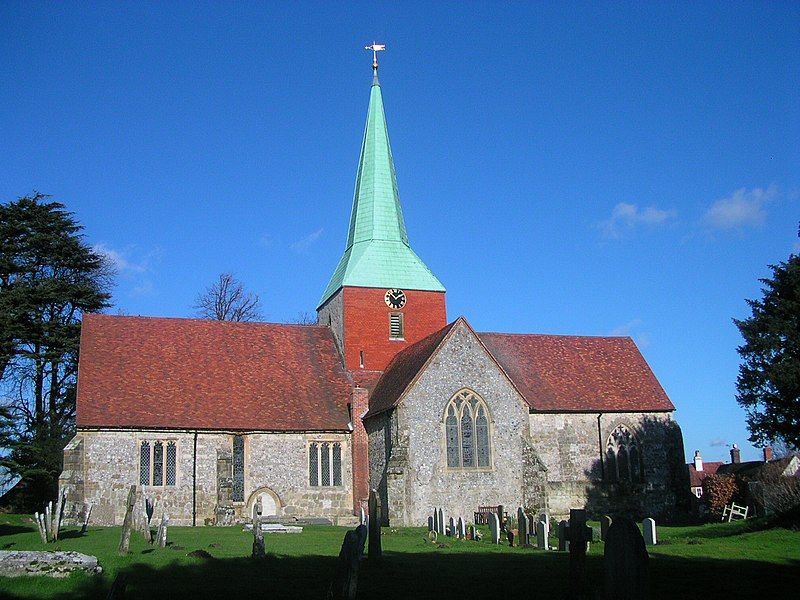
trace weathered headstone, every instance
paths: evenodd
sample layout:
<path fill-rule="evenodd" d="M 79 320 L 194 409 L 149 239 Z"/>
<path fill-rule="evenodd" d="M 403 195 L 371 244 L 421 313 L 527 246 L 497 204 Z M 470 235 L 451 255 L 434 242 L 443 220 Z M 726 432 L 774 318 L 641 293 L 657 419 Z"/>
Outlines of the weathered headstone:
<path fill-rule="evenodd" d="M 474 540 L 475 538 L 475 526 L 472 524 L 470 524 L 467 529 L 466 539 L 469 540 Z"/>
<path fill-rule="evenodd" d="M 569 577 L 571 593 L 570 597 L 582 598 L 586 595 L 585 574 L 587 545 L 592 540 L 592 529 L 586 525 L 586 511 L 582 509 L 570 509 L 569 536 Z"/>
<path fill-rule="evenodd" d="M 537 530 L 536 536 L 537 540 L 537 547 L 541 549 L 548 550 L 549 548 L 549 529 L 548 524 L 544 521 L 539 521 L 536 526 Z"/>
<path fill-rule="evenodd" d="M 258 502 L 253 505 L 253 516 L 252 520 L 253 524 L 253 532 L 254 538 L 251 555 L 253 559 L 261 560 L 266 558 L 265 545 L 261 523 L 260 507 Z"/>
<path fill-rule="evenodd" d="M 643 522 L 644 540 L 646 545 L 656 545 L 657 543 L 656 524 L 654 519 L 650 518 L 645 518 Z"/>
<path fill-rule="evenodd" d="M 433 531 L 435 530 L 434 519 L 432 516 L 429 516 L 428 519 L 428 531 Z"/>
<path fill-rule="evenodd" d="M 369 513 L 369 560 L 374 563 L 379 563 L 382 557 L 381 536 L 381 524 L 382 518 L 381 511 L 381 507 L 378 501 L 376 490 L 372 489 L 369 493 L 368 509 Z"/>
<path fill-rule="evenodd" d="M 510 547 L 513 547 L 514 545 L 515 538 L 517 537 L 517 530 L 515 529 L 508 528 L 507 531 L 507 537 L 509 544 Z"/>
<path fill-rule="evenodd" d="M 644 540 L 636 524 L 630 518 L 616 518 L 609 527 L 605 541 L 604 556 L 605 582 L 605 598 L 622 600 L 645 600 L 648 595 L 648 565 L 649 559 Z"/>
<path fill-rule="evenodd" d="M 498 505 L 497 508 L 497 515 L 499 520 L 500 530 L 501 531 L 505 531 L 504 506 L 502 505 Z"/>
<path fill-rule="evenodd" d="M 358 571 L 367 535 L 367 526 L 360 525 L 354 530 L 348 531 L 345 535 L 339 555 L 339 559 L 336 574 L 331 584 L 328 597 L 337 600 L 352 600 L 356 598 L 358 582 Z M 373 521 L 378 519 L 369 519 Z"/>
<path fill-rule="evenodd" d="M 540 513 L 538 520 L 539 521 L 545 522 L 549 531 L 550 527 L 550 519 L 548 514 L 543 512 L 544 513 Z"/>
<path fill-rule="evenodd" d="M 131 530 L 133 523 L 133 515 L 136 499 L 136 486 L 131 484 L 126 504 L 126 510 L 123 523 L 120 543 L 118 549 L 118 553 L 121 555 L 127 555 L 129 549 Z"/>
<path fill-rule="evenodd" d="M 155 542 L 158 546 L 162 547 L 166 547 L 167 541 L 168 530 L 168 526 L 169 518 L 167 514 L 163 514 L 158 528 Z"/>
<path fill-rule="evenodd" d="M 465 524 L 463 518 L 459 517 L 457 524 L 457 536 L 462 540 L 466 538 Z"/>
<path fill-rule="evenodd" d="M 433 513 L 433 530 L 437 532 L 438 535 L 439 529 L 439 525 L 438 512 L 436 508 L 434 508 Z"/>
<path fill-rule="evenodd" d="M 612 517 L 606 515 L 601 518 L 600 523 L 600 532 L 601 540 L 604 541 L 606 540 L 607 531 L 612 523 Z"/>
<path fill-rule="evenodd" d="M 529 520 L 527 515 L 522 507 L 519 507 L 517 513 L 519 537 L 519 545 L 526 546 L 530 544 L 529 524 Z"/>
<path fill-rule="evenodd" d="M 455 537 L 456 535 L 456 522 L 454 518 L 455 517 L 450 517 L 448 521 L 448 528 L 447 535 L 450 536 Z"/>
<path fill-rule="evenodd" d="M 569 543 L 569 524 L 567 520 L 563 520 L 559 522 L 557 531 L 558 535 L 558 551 L 560 552 L 567 551 Z"/>
<path fill-rule="evenodd" d="M 445 527 L 444 522 L 443 512 L 441 508 L 439 508 L 438 511 L 438 521 L 437 533 L 440 535 L 444 535 L 445 531 L 444 530 Z"/>
<path fill-rule="evenodd" d="M 499 519 L 496 513 L 489 514 L 489 522 L 491 534 L 491 540 L 493 544 L 499 544 L 500 536 L 500 524 Z"/>

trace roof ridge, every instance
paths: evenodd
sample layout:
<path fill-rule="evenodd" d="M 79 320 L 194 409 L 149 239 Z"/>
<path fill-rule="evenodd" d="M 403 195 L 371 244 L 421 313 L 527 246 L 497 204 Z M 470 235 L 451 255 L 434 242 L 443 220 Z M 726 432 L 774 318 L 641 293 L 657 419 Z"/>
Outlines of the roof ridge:
<path fill-rule="evenodd" d="M 271 326 L 294 327 L 300 327 L 308 329 L 328 329 L 328 325 L 316 324 L 288 323 L 269 321 L 237 321 L 210 319 L 195 317 L 185 317 L 142 315 L 117 315 L 105 313 L 84 313 L 83 317 L 97 318 L 95 317 L 114 319 L 164 321 L 199 322 L 203 323 L 216 324 L 223 326 Z"/>
<path fill-rule="evenodd" d="M 546 337 L 575 338 L 600 339 L 632 339 L 631 335 L 593 335 L 571 334 L 530 333 L 518 332 L 479 331 L 475 333 L 478 335 L 498 335 L 515 336 Z"/>

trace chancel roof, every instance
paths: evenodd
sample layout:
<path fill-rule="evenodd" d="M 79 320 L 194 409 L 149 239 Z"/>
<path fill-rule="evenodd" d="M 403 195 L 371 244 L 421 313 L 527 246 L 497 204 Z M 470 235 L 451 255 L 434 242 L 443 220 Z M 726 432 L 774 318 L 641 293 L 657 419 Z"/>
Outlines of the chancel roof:
<path fill-rule="evenodd" d="M 200 429 L 205 430 L 325 431 L 348 429 L 352 385 L 341 363 L 330 329 L 326 327 L 260 323 L 242 323 L 187 319 L 88 315 L 83 316 L 77 398 L 77 427 Z"/>
<path fill-rule="evenodd" d="M 674 407 L 634 343 L 629 337 L 597 337 L 526 334 L 473 333 L 519 392 L 533 412 L 644 412 L 673 411 Z M 465 319 L 461 317 L 441 330 L 405 349 L 394 358 L 375 387 L 370 399 L 369 417 L 395 407 L 419 372 L 442 344 L 455 324 L 461 321 L 472 331 Z"/>

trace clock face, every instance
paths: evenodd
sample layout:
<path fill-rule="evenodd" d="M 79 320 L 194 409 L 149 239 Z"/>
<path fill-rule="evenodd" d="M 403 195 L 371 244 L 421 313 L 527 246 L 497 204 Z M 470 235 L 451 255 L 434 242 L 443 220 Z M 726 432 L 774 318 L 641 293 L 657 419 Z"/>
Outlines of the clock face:
<path fill-rule="evenodd" d="M 402 290 L 396 289 L 389 289 L 385 295 L 385 301 L 387 305 L 391 308 L 396 309 L 400 309 L 404 307 L 406 303 L 407 299 L 405 294 Z"/>

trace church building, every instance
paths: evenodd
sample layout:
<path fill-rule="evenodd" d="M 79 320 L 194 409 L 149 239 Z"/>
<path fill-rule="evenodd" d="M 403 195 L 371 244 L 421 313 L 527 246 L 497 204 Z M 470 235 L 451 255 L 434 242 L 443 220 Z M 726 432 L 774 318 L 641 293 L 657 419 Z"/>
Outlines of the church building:
<path fill-rule="evenodd" d="M 463 316 L 448 322 L 445 287 L 411 248 L 402 212 L 376 60 L 345 250 L 319 300 L 317 325 L 225 322 L 194 319 L 85 315 L 82 326 L 77 394 L 77 433 L 65 449 L 60 487 L 67 495 L 67 516 L 77 520 L 91 504 L 93 524 L 121 524 L 129 488 L 133 484 L 177 525 L 228 524 L 245 521 L 258 501 L 267 518 L 325 518 L 336 524 L 351 524 L 373 488 L 379 493 L 384 523 L 394 526 L 423 526 L 434 507 L 470 519 L 479 506 L 520 506 L 558 518 L 584 506 L 592 514 L 625 512 L 642 517 L 673 512 L 687 492 L 682 435 L 672 416 L 674 407 L 631 338 L 476 332 Z"/>

